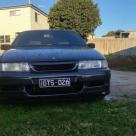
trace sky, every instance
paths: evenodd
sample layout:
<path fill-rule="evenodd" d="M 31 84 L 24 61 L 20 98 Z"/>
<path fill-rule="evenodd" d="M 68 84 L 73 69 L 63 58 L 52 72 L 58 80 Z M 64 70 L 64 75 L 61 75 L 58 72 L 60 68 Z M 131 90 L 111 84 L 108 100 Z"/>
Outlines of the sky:
<path fill-rule="evenodd" d="M 103 35 L 109 31 L 114 30 L 121 29 L 126 31 L 131 30 L 136 30 L 136 0 L 95 0 L 98 4 L 99 10 L 100 8 L 100 13 L 102 21 L 102 25 L 97 29 L 95 33 L 99 36 Z"/>
<path fill-rule="evenodd" d="M 120 29 L 128 31 L 129 30 L 136 30 L 136 0 L 94 0 L 95 3 L 97 3 L 100 10 L 100 14 L 102 22 L 102 25 L 97 28 L 95 32 L 96 36 L 101 36 L 105 34 L 109 31 Z M 48 13 L 51 7 L 55 4 L 57 0 L 32 0 L 32 3 L 42 10 Z M 0 7 L 10 6 L 15 5 L 27 4 L 29 0 L 0 0 Z"/>

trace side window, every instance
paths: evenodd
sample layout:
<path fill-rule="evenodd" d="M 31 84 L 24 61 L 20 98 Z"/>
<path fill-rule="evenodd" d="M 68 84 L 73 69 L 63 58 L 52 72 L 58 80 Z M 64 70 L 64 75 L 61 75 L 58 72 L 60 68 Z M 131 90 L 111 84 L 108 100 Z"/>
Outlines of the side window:
<path fill-rule="evenodd" d="M 4 35 L 6 36 L 3 35 L 1 36 L 0 37 L 0 43 L 10 43 L 10 35 Z"/>
<path fill-rule="evenodd" d="M 39 13 L 35 12 L 35 22 L 38 22 L 38 14 Z"/>
<path fill-rule="evenodd" d="M 5 38 L 5 43 L 10 43 L 10 35 L 6 35 Z"/>
<path fill-rule="evenodd" d="M 4 36 L 0 36 L 0 43 L 4 43 Z"/>
<path fill-rule="evenodd" d="M 11 10 L 10 12 L 10 16 L 20 16 L 21 15 L 21 11 L 19 10 Z"/>

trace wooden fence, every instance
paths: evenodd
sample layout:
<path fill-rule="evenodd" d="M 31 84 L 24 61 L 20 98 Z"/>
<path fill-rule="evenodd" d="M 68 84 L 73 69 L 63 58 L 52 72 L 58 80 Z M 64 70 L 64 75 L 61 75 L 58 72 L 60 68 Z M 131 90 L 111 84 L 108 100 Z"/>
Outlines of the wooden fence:
<path fill-rule="evenodd" d="M 96 50 L 100 51 L 101 53 L 106 55 L 113 54 L 128 56 L 133 56 L 135 55 L 136 57 L 136 38 L 115 38 L 111 39 L 105 38 L 95 38 L 97 39 L 92 39 L 88 42 L 95 43 Z"/>

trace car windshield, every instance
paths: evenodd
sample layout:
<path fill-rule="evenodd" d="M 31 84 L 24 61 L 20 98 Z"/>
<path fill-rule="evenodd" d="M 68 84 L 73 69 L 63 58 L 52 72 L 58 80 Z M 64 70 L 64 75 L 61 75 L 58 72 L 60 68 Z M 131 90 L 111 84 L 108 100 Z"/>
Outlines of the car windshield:
<path fill-rule="evenodd" d="M 70 31 L 27 31 L 29 32 L 24 32 L 19 35 L 16 39 L 13 44 L 13 48 L 26 48 L 31 47 L 35 48 L 42 47 L 69 47 L 67 48 L 76 47 L 82 47 L 86 46 L 85 42 L 78 33 Z"/>

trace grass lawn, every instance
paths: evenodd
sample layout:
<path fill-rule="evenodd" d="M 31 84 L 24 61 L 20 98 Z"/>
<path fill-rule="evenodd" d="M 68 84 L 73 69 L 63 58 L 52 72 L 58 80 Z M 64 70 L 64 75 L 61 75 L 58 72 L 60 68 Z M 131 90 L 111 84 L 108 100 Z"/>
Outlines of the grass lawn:
<path fill-rule="evenodd" d="M 62 102 L 56 104 L 51 103 L 43 104 L 34 104 L 16 105 L 0 104 L 0 136 L 136 136 L 136 101 L 124 99 L 125 100 L 103 101 L 81 102 L 66 103 Z"/>

